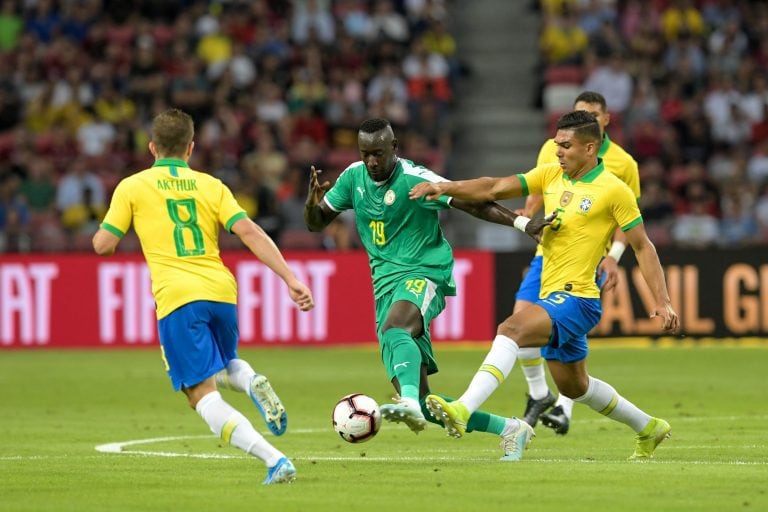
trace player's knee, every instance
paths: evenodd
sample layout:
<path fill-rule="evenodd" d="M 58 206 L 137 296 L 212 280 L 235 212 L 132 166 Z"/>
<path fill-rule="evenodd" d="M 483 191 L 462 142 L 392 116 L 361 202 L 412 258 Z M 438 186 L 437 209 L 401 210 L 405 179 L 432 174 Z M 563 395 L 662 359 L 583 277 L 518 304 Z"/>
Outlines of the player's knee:
<path fill-rule="evenodd" d="M 514 315 L 504 320 L 502 323 L 498 325 L 497 334 L 499 334 L 510 338 L 516 342 L 520 346 L 525 346 L 530 337 L 529 330 L 521 322 L 513 320 L 514 319 Z"/>

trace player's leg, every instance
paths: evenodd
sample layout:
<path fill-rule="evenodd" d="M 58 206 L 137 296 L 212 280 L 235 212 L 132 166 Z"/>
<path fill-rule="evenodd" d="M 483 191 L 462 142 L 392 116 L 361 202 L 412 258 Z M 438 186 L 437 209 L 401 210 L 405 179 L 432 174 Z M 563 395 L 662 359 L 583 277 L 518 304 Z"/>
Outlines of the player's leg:
<path fill-rule="evenodd" d="M 264 483 L 291 482 L 295 477 L 295 469 L 286 456 L 267 442 L 253 427 L 246 417 L 222 399 L 216 387 L 214 375 L 226 366 L 226 356 L 235 352 L 237 340 L 225 340 L 223 345 L 214 336 L 209 326 L 218 322 L 237 322 L 235 305 L 199 301 L 185 305 L 158 321 L 159 336 L 167 371 L 176 390 L 184 390 L 190 404 L 204 420 L 212 431 L 228 443 L 264 461 L 268 468 L 267 478 Z"/>
<path fill-rule="evenodd" d="M 260 434 L 256 430 L 247 418 L 224 400 L 216 389 L 214 378 L 210 377 L 201 383 L 184 389 L 190 404 L 208 425 L 212 432 L 221 438 L 224 442 L 240 449 L 247 453 L 264 461 L 268 469 L 267 476 L 263 483 L 268 484 L 289 482 L 295 480 L 296 470 L 290 460 L 279 450 L 273 446 Z"/>
<path fill-rule="evenodd" d="M 214 309 L 215 314 L 209 324 L 213 338 L 219 348 L 226 365 L 224 369 L 216 373 L 215 378 L 217 387 L 230 389 L 248 394 L 270 430 L 276 436 L 282 435 L 287 430 L 287 412 L 282 402 L 272 387 L 267 377 L 254 371 L 250 364 L 237 356 L 237 345 L 239 337 L 236 309 L 233 305 L 209 302 L 210 307 Z"/>
<path fill-rule="evenodd" d="M 534 428 L 540 415 L 554 403 L 555 397 L 549 389 L 547 384 L 544 363 L 539 347 L 521 347 L 518 352 L 518 359 L 528 386 L 526 409 L 522 419 Z M 518 312 L 534 304 L 539 298 L 543 257 L 539 254 L 533 257 L 516 294 L 513 314 Z"/>
<path fill-rule="evenodd" d="M 413 431 L 417 433 L 425 428 L 427 422 L 419 403 L 422 367 L 425 364 L 429 371 L 437 368 L 428 336 L 424 337 L 427 311 L 441 311 L 444 307 L 444 298 L 433 282 L 421 277 L 415 277 L 401 280 L 390 293 L 377 299 L 376 310 L 382 361 L 395 388 L 400 393 L 395 403 L 382 405 L 381 409 L 382 417 L 387 421 L 404 423 Z M 430 313 L 429 322 L 433 318 Z"/>
<path fill-rule="evenodd" d="M 669 435 L 671 428 L 665 420 L 652 417 L 622 396 L 608 383 L 588 375 L 585 362 L 586 358 L 575 362 L 548 361 L 551 374 L 562 393 L 573 398 L 577 402 L 582 403 L 605 416 L 628 426 L 637 434 L 635 451 L 630 458 L 635 459 L 650 458 L 658 444 Z"/>
<path fill-rule="evenodd" d="M 548 312 L 538 305 L 533 305 L 506 319 L 498 328 L 498 332 L 486 357 L 465 391 L 459 399 L 449 404 L 437 397 L 429 396 L 427 402 L 437 409 L 439 418 L 443 420 L 450 435 L 460 438 L 466 430 L 468 419 L 495 390 L 508 375 L 515 363 L 520 345 L 527 347 L 545 343 L 549 336 L 551 326 Z"/>

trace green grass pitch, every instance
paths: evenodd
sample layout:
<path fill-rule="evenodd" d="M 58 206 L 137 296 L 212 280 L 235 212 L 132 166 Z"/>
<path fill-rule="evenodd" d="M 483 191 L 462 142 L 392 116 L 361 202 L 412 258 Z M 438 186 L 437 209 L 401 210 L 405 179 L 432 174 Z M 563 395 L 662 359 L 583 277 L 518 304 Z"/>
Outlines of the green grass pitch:
<path fill-rule="evenodd" d="M 497 437 L 476 432 L 458 440 L 447 438 L 440 428 L 431 424 L 418 437 L 401 425 L 384 424 L 377 438 L 358 446 L 341 441 L 331 428 L 330 412 L 337 399 L 350 392 L 368 393 L 382 403 L 392 394 L 376 351 L 370 348 L 242 349 L 241 356 L 268 376 L 289 410 L 289 431 L 279 439 L 270 435 L 247 396 L 224 390 L 221 394 L 250 418 L 258 430 L 295 461 L 299 478 L 291 485 L 263 486 L 264 466 L 210 435 L 204 423 L 186 404 L 182 394 L 172 392 L 156 349 L 85 351 L 6 351 L 0 356 L 0 511 L 303 511 L 392 510 L 402 512 L 424 510 L 683 511 L 768 510 L 768 420 L 766 376 L 768 345 L 749 348 L 592 348 L 589 370 L 649 413 L 666 418 L 673 426 L 672 437 L 660 446 L 653 461 L 635 464 L 626 460 L 634 448 L 634 433 L 577 403 L 570 433 L 560 437 L 540 425 L 523 462 L 503 464 Z M 432 389 L 455 397 L 464 389 L 485 354 L 486 346 L 457 348 L 436 345 L 441 372 L 432 378 Z M 507 415 L 523 414 L 525 386 L 519 367 L 485 405 L 484 409 Z M 121 453 L 100 453 L 97 445 L 131 442 Z"/>

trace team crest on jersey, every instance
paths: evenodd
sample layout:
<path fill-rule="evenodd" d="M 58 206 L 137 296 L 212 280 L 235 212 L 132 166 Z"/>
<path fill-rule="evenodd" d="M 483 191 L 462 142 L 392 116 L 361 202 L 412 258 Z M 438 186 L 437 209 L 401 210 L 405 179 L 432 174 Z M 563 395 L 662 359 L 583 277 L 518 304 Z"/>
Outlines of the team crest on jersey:
<path fill-rule="evenodd" d="M 564 191 L 560 198 L 560 199 L 559 203 L 561 207 L 564 207 L 568 205 L 571 201 L 573 197 L 573 192 L 568 191 Z"/>
<path fill-rule="evenodd" d="M 581 199 L 579 206 L 580 213 L 585 214 L 589 211 L 593 204 L 593 198 L 588 196 Z"/>
<path fill-rule="evenodd" d="M 390 189 L 385 193 L 384 198 L 384 203 L 387 205 L 391 205 L 395 202 L 396 196 L 394 191 Z"/>

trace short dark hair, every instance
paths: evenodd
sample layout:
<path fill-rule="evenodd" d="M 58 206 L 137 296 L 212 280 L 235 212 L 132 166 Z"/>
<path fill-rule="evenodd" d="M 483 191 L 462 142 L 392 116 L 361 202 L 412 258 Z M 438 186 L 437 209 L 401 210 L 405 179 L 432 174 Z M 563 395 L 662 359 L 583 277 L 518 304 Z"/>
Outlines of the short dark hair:
<path fill-rule="evenodd" d="M 590 104 L 598 104 L 602 107 L 603 111 L 607 110 L 607 106 L 605 98 L 602 94 L 592 91 L 584 91 L 578 95 L 574 101 L 574 107 L 577 103 L 582 102 Z"/>
<path fill-rule="evenodd" d="M 359 129 L 360 132 L 369 134 L 377 132 L 390 126 L 390 122 L 383 118 L 372 118 L 364 121 L 361 125 Z"/>
<path fill-rule="evenodd" d="M 600 127 L 596 119 L 593 114 L 582 110 L 577 110 L 565 114 L 558 120 L 556 128 L 559 130 L 573 130 L 577 137 L 584 139 L 590 139 L 596 141 L 601 139 Z"/>
<path fill-rule="evenodd" d="M 183 156 L 188 146 L 192 141 L 194 137 L 194 123 L 190 115 L 176 108 L 172 108 L 159 114 L 154 118 L 152 126 L 152 140 L 156 147 L 159 154 L 163 156 Z"/>

